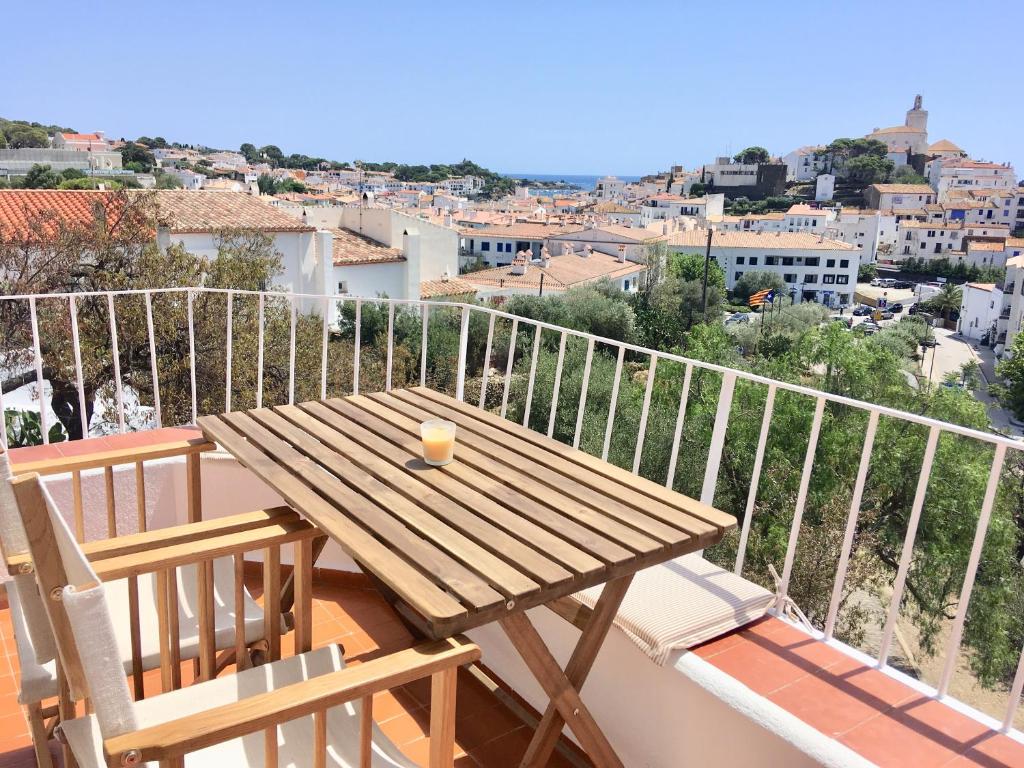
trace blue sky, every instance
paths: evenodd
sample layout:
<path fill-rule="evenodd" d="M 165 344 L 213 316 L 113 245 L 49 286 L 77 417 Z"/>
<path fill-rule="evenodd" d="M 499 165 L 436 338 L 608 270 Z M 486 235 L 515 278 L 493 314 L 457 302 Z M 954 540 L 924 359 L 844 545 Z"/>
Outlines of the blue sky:
<path fill-rule="evenodd" d="M 236 149 L 244 140 L 332 158 L 431 163 L 468 159 L 506 172 L 643 174 L 680 163 L 690 167 L 756 143 L 776 153 L 901 122 L 916 92 L 923 93 L 931 140 L 950 138 L 977 158 L 1012 162 L 1024 177 L 1024 101 L 1010 96 L 1017 77 L 1012 49 L 1024 21 L 1024 3 L 1001 3 L 996 18 L 972 24 L 970 3 L 934 2 L 628 2 L 339 2 L 117 2 L 5 4 L 0 64 L 0 116 L 105 130 L 113 136 L 161 135 L 168 139 Z"/>

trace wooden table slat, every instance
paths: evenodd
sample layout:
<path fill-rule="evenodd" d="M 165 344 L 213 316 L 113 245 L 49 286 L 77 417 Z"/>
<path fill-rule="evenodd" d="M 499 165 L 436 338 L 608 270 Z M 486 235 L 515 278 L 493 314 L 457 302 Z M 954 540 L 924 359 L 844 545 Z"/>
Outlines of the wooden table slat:
<path fill-rule="evenodd" d="M 373 498 L 376 503 L 437 546 L 445 548 L 470 570 L 479 570 L 478 576 L 495 588 L 505 597 L 515 597 L 537 590 L 539 586 L 517 570 L 446 523 L 377 479 L 358 464 L 314 437 L 311 430 L 305 430 L 285 419 L 282 414 L 264 408 L 248 411 L 249 415 L 263 426 L 364 494 Z M 316 424 L 315 420 L 292 407 L 298 416 Z"/>
<path fill-rule="evenodd" d="M 255 446 L 251 444 L 219 417 L 208 416 L 199 418 L 198 424 L 208 436 L 229 451 L 238 461 L 267 482 L 292 506 L 310 518 L 326 533 L 338 541 L 348 554 L 372 568 L 378 577 L 407 600 L 412 607 L 438 626 L 450 624 L 454 620 L 467 614 L 467 609 L 355 523 L 338 513 L 332 505 Z"/>
<path fill-rule="evenodd" d="M 711 524 L 722 533 L 736 527 L 736 518 L 717 509 L 615 465 L 484 410 L 479 409 L 423 387 L 414 387 L 406 390 L 435 403 L 457 409 L 463 413 L 519 439 L 548 450 L 560 457 L 618 483 L 623 484 L 649 498 Z M 657 507 L 647 507 L 652 513 Z"/>
<path fill-rule="evenodd" d="M 248 412 L 235 412 L 224 415 L 224 420 L 252 442 L 260 445 L 262 450 L 331 502 L 338 509 L 351 516 L 408 562 L 473 608 L 477 609 L 505 602 L 502 596 L 446 552 L 417 535 L 370 498 L 348 486 L 313 460 L 303 455 L 299 451 L 258 423 Z"/>
<path fill-rule="evenodd" d="M 456 443 L 456 454 L 474 457 L 472 463 L 460 459 L 440 469 L 442 473 L 456 477 L 466 488 L 481 492 L 506 509 L 518 512 L 520 517 L 527 517 L 538 526 L 551 532 L 551 539 L 544 549 L 554 556 L 556 549 L 548 550 L 548 546 L 556 547 L 560 555 L 576 552 L 596 564 L 598 569 L 605 563 L 628 561 L 634 553 L 625 547 L 597 533 L 566 514 L 557 514 L 564 511 L 538 501 L 520 487 L 521 476 L 505 472 L 504 477 L 481 472 L 476 467 L 487 459 Z M 362 406 L 377 406 L 373 401 L 354 401 L 347 398 L 343 401 L 326 401 L 329 408 L 336 409 L 351 421 L 361 421 L 375 432 L 385 436 L 392 442 L 415 454 L 420 452 L 420 441 L 417 434 L 418 426 L 414 429 L 407 424 L 404 428 Z"/>
<path fill-rule="evenodd" d="M 527 487 L 549 488 L 568 497 L 567 502 L 582 504 L 599 515 L 591 522 L 598 530 L 640 552 L 651 551 L 666 544 L 675 544 L 693 537 L 692 530 L 715 532 L 715 528 L 691 517 L 689 529 L 671 526 L 654 517 L 650 517 L 642 510 L 621 503 L 614 492 L 585 484 L 584 471 L 572 464 L 573 471 L 567 473 L 556 456 L 545 450 L 534 449 L 531 456 L 523 455 L 511 449 L 508 443 L 516 440 L 502 433 L 500 442 L 481 432 L 472 421 L 456 410 L 438 405 L 431 410 L 436 414 L 452 421 L 464 430 L 457 437 L 457 445 L 467 445 L 506 465 L 505 471 L 522 472 L 527 479 Z M 397 393 L 384 399 L 375 394 L 367 397 L 420 422 L 431 415 L 430 402 L 418 401 L 415 395 L 405 398 Z M 673 510 L 674 515 L 683 516 Z"/>

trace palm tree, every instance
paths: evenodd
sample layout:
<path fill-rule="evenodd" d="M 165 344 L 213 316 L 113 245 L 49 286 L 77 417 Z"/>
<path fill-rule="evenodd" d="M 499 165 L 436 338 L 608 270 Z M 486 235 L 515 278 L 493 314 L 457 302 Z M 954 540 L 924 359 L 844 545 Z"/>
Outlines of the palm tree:
<path fill-rule="evenodd" d="M 939 292 L 929 300 L 929 304 L 937 311 L 941 312 L 944 320 L 948 320 L 949 316 L 952 311 L 959 311 L 962 304 L 962 287 L 948 282 L 943 284 Z"/>

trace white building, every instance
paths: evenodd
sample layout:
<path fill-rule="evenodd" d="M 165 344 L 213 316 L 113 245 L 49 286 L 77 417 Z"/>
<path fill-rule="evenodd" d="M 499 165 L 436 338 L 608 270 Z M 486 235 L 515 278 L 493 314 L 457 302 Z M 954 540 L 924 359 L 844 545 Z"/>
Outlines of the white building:
<path fill-rule="evenodd" d="M 592 194 L 596 199 L 605 201 L 610 200 L 617 200 L 622 198 L 625 192 L 626 182 L 615 176 L 605 176 L 597 180 Z"/>
<path fill-rule="evenodd" d="M 688 198 L 668 193 L 660 193 L 643 201 L 641 207 L 641 225 L 646 226 L 652 222 L 676 218 L 682 216 L 693 217 L 706 222 L 709 218 L 722 217 L 724 209 L 724 193 L 706 195 L 696 198 Z"/>
<path fill-rule="evenodd" d="M 162 169 L 164 173 L 178 179 L 186 190 L 198 190 L 202 188 L 206 182 L 207 177 L 202 174 L 197 173 L 189 169 L 182 169 L 171 167 Z"/>
<path fill-rule="evenodd" d="M 851 305 L 860 261 L 855 246 L 804 232 L 763 232 L 717 232 L 713 234 L 711 256 L 724 269 L 727 288 L 731 290 L 744 273 L 754 271 L 772 271 L 782 278 L 795 301 L 813 301 L 835 307 Z M 674 252 L 704 254 L 707 241 L 707 230 L 697 229 L 672 233 L 668 237 L 668 248 Z"/>
<path fill-rule="evenodd" d="M 787 167 L 787 181 L 806 181 L 815 179 L 819 174 L 827 170 L 827 161 L 824 155 L 825 146 L 804 146 L 790 152 L 783 156 L 782 161 Z"/>
<path fill-rule="evenodd" d="M 926 171 L 930 183 L 938 195 L 938 200 L 943 201 L 948 198 L 951 190 L 991 189 L 1002 190 L 1012 190 L 1018 185 L 1014 169 L 1009 163 L 1003 164 L 956 158 L 934 160 L 927 164 Z"/>
<path fill-rule="evenodd" d="M 822 173 L 817 177 L 815 187 L 815 201 L 821 202 L 830 201 L 834 198 L 836 177 L 834 174 Z"/>
<path fill-rule="evenodd" d="M 87 152 L 111 152 L 111 146 L 104 136 L 103 132 L 98 131 L 90 133 L 67 133 L 59 132 L 54 135 L 52 143 L 53 148 Z"/>
<path fill-rule="evenodd" d="M 784 213 L 783 226 L 786 232 L 811 232 L 817 234 L 823 233 L 829 225 L 836 217 L 836 211 L 831 208 L 816 208 L 806 204 L 794 204 Z"/>
<path fill-rule="evenodd" d="M 878 250 L 885 232 L 883 225 L 883 219 L 878 210 L 849 208 L 838 208 L 836 219 L 831 222 L 826 230 L 827 237 L 853 245 L 859 252 L 860 264 L 873 263 L 878 257 Z M 894 217 L 888 217 L 892 219 L 888 236 L 889 242 L 895 242 L 896 226 Z"/>
<path fill-rule="evenodd" d="M 954 261 L 963 260 L 968 242 L 973 239 L 1003 243 L 1010 234 L 1006 224 L 969 224 L 957 221 L 901 221 L 897 226 L 897 249 L 896 258 L 902 260 L 911 257 L 928 259 L 949 258 Z"/>
<path fill-rule="evenodd" d="M 1000 317 L 1003 313 L 1004 295 L 1002 286 L 992 283 L 969 283 L 962 286 L 962 300 L 958 330 L 964 337 L 977 341 L 986 336 L 991 344 L 998 332 L 997 327 Z M 1006 313 L 1008 319 L 1010 312 L 1008 305 Z"/>
<path fill-rule="evenodd" d="M 746 164 L 735 162 L 731 157 L 717 157 L 715 163 L 704 166 L 704 177 L 706 183 L 711 183 L 716 187 L 726 187 L 755 186 L 757 182 L 758 164 Z"/>
<path fill-rule="evenodd" d="M 928 184 L 912 184 L 892 183 L 890 184 L 872 184 L 864 192 L 865 199 L 868 207 L 880 210 L 923 210 L 925 206 L 936 202 L 936 192 Z"/>

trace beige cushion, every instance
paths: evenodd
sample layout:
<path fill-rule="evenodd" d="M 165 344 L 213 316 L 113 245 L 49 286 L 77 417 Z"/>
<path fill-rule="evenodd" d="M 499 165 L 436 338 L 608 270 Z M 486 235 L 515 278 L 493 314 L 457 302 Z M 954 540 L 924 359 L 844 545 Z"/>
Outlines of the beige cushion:
<path fill-rule="evenodd" d="M 344 662 L 336 645 L 321 649 L 134 703 L 135 717 L 140 728 L 149 727 L 230 703 L 342 669 Z M 360 703 L 352 703 L 331 709 L 328 714 L 327 765 L 358 768 Z M 264 765 L 263 731 L 236 739 L 187 755 L 185 761 L 186 768 L 220 768 Z M 311 716 L 284 723 L 278 728 L 279 766 L 303 768 L 313 765 L 313 724 Z M 62 728 L 81 768 L 105 768 L 99 728 L 95 716 L 88 716 L 63 723 Z M 415 766 L 374 724 L 372 765 L 376 768 L 411 768 Z"/>
<path fill-rule="evenodd" d="M 696 553 L 640 571 L 635 576 L 616 616 L 615 624 L 658 664 L 666 664 L 672 651 L 691 647 L 742 626 L 763 616 L 774 599 L 773 593 L 711 563 Z M 573 596 L 589 607 L 595 606 L 603 587 L 597 586 L 578 593 Z"/>
<path fill-rule="evenodd" d="M 7 589 L 12 623 L 20 664 L 20 702 L 24 704 L 40 701 L 57 695 L 58 688 L 54 661 L 38 664 L 24 616 L 22 596 L 15 582 L 8 582 Z M 229 557 L 214 561 L 216 643 L 218 651 L 234 647 L 233 564 Z M 139 577 L 139 608 L 143 670 L 156 669 L 160 666 L 158 620 L 155 574 Z M 198 627 L 195 568 L 187 566 L 178 570 L 179 594 L 179 632 L 182 659 L 198 657 Z M 131 674 L 131 644 L 129 626 L 128 584 L 124 579 L 105 583 L 107 603 L 113 616 L 116 639 L 126 673 Z M 245 635 L 247 644 L 264 638 L 264 615 L 262 609 L 245 590 Z"/>

